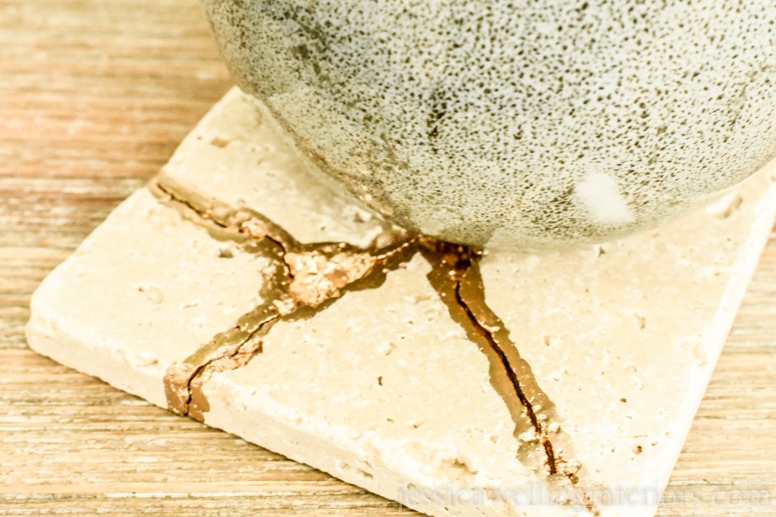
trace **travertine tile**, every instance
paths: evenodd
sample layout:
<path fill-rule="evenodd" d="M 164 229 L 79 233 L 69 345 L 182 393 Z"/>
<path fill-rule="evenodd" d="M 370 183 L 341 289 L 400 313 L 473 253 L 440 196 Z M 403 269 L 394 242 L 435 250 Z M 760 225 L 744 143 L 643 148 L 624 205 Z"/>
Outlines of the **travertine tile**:
<path fill-rule="evenodd" d="M 478 252 L 399 232 L 327 188 L 277 137 L 264 111 L 234 90 L 194 130 L 156 180 L 125 202 L 42 285 L 34 296 L 27 338 L 35 350 L 157 404 L 191 416 L 432 515 L 652 515 L 676 459 L 772 223 L 776 206 L 771 174 L 767 169 L 713 205 L 653 232 L 598 246 L 540 255 Z"/>

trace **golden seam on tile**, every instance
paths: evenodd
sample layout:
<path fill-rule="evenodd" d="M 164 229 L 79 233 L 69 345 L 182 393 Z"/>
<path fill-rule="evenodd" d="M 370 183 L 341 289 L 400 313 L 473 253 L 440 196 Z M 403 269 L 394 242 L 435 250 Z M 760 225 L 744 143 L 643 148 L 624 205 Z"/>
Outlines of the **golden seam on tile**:
<path fill-rule="evenodd" d="M 555 405 L 539 385 L 529 363 L 521 356 L 515 343 L 511 340 L 509 331 L 501 320 L 486 303 L 484 286 L 478 265 L 482 255 L 476 255 L 469 266 L 460 276 L 456 290 L 457 301 L 464 307 L 473 323 L 486 333 L 486 337 L 491 345 L 499 350 L 498 354 L 501 361 L 511 372 L 508 377 L 514 386 L 520 391 L 519 395 L 547 457 L 549 475 L 557 474 L 568 479 L 579 500 L 591 514 L 596 515 L 600 513 L 584 489 L 578 488 L 580 479 L 587 477 L 587 470 L 575 459 L 571 440 L 560 425 L 560 419 Z"/>
<path fill-rule="evenodd" d="M 195 379 L 206 376 L 230 358 L 239 356 L 242 348 L 253 336 L 272 323 L 278 317 L 277 301 L 281 299 L 285 289 L 286 276 L 282 259 L 285 245 L 295 245 L 293 238 L 281 229 L 275 229 L 271 223 L 260 215 L 247 210 L 235 210 L 225 204 L 209 198 L 180 184 L 162 173 L 148 183 L 148 188 L 162 203 L 177 210 L 184 219 L 205 228 L 215 240 L 235 242 L 247 252 L 258 253 L 269 259 L 271 263 L 260 293 L 262 300 L 268 300 L 240 318 L 235 327 L 219 334 L 180 363 L 169 367 L 164 377 L 165 391 L 169 408 L 179 414 L 202 420 L 202 413 L 208 405 L 202 397 L 195 397 L 191 389 L 192 383 L 201 387 L 201 382 L 195 384 Z M 271 232 L 274 238 L 267 238 Z"/>
<path fill-rule="evenodd" d="M 235 209 L 181 185 L 165 175 L 161 174 L 149 183 L 149 189 L 162 203 L 173 206 L 189 221 L 205 227 L 214 239 L 237 242 L 246 251 L 259 253 L 272 261 L 272 275 L 266 275 L 260 295 L 265 302 L 240 318 L 236 326 L 219 334 L 180 363 L 169 367 L 164 379 L 168 407 L 177 413 L 201 420 L 209 406 L 200 388 L 213 372 L 239 368 L 261 351 L 261 342 L 256 339 L 265 334 L 278 321 L 308 318 L 327 307 L 347 291 L 376 288 L 382 285 L 388 272 L 397 268 L 401 262 L 411 258 L 416 237 L 403 233 L 394 235 L 398 240 L 384 247 L 363 249 L 344 243 L 322 243 L 300 244 L 284 230 L 264 216 L 248 209 Z M 243 349 L 247 344 L 252 353 L 247 355 Z M 326 274 L 319 275 L 322 268 Z"/>
<path fill-rule="evenodd" d="M 539 386 L 529 365 L 520 355 L 516 347 L 509 337 L 509 333 L 500 319 L 487 306 L 484 299 L 484 288 L 478 266 L 479 257 L 476 257 L 459 276 L 455 291 L 457 301 L 464 309 L 473 326 L 493 350 L 502 366 L 536 433 L 547 455 L 549 474 L 557 474 L 556 455 L 551 442 L 547 435 L 547 423 L 557 420 L 554 405 Z"/>
<path fill-rule="evenodd" d="M 546 456 L 545 472 L 557 480 L 566 478 L 583 506 L 593 515 L 600 513 L 593 504 L 588 494 L 575 486 L 586 472 L 578 461 L 573 459 L 573 452 L 570 439 L 560 427 L 555 406 L 538 384 L 530 366 L 520 355 L 501 319 L 489 308 L 485 300 L 485 291 L 479 270 L 480 252 L 471 248 L 424 237 L 422 252 L 432 266 L 432 270 L 428 275 L 429 281 L 448 308 L 451 318 L 465 330 L 470 340 L 475 343 L 489 360 L 491 384 L 506 404 L 515 424 L 514 436 L 523 443 L 517 453 L 518 457 L 523 464 L 529 465 L 537 463 L 531 459 Z M 525 440 L 520 436 L 527 431 L 535 433 L 536 441 Z M 547 433 L 551 428 L 553 435 L 552 441 Z M 552 442 L 562 445 L 557 448 Z"/>
<path fill-rule="evenodd" d="M 535 431 L 536 427 L 530 405 L 526 406 L 527 398 L 523 395 L 519 383 L 515 380 L 509 363 L 499 355 L 503 355 L 498 346 L 489 337 L 489 333 L 473 315 L 459 295 L 461 277 L 474 263 L 476 252 L 465 247 L 428 239 L 423 249 L 424 256 L 433 267 L 428 276 L 429 281 L 447 307 L 451 318 L 465 331 L 469 340 L 476 344 L 482 353 L 487 357 L 489 364 L 489 376 L 493 387 L 506 404 L 515 425 L 514 434 L 516 438 L 525 433 Z M 521 461 L 530 464 L 530 456 L 538 457 L 538 451 L 532 451 L 533 454 L 520 454 Z"/>
<path fill-rule="evenodd" d="M 290 321 L 308 319 L 325 309 L 341 297 L 345 292 L 377 288 L 384 283 L 388 271 L 395 270 L 401 262 L 408 260 L 415 252 L 412 246 L 399 245 L 392 252 L 384 254 L 382 260 L 374 262 L 378 267 L 371 266 L 361 275 L 340 287 L 325 290 L 323 295 L 317 287 L 302 289 L 295 293 L 291 290 L 295 281 L 288 283 L 288 293 L 293 299 L 293 303 L 285 309 L 289 312 L 282 313 L 266 314 L 266 319 L 262 320 L 253 332 L 242 329 L 240 323 L 234 328 L 217 336 L 209 343 L 184 360 L 183 365 L 201 364 L 195 369 L 185 369 L 192 374 L 180 384 L 176 387 L 175 382 L 180 383 L 182 378 L 177 372 L 176 366 L 170 367 L 171 376 L 165 376 L 165 392 L 175 394 L 177 398 L 172 399 L 180 410 L 175 411 L 204 422 L 204 413 L 209 411 L 209 405 L 201 388 L 213 373 L 240 368 L 246 364 L 256 355 L 261 352 L 261 337 L 265 335 L 275 323 L 285 320 Z M 255 313 L 278 308 L 283 311 L 283 304 L 275 304 L 275 300 L 269 300 L 256 309 L 240 318 L 248 323 L 255 323 Z M 229 338 L 232 332 L 240 338 L 238 343 L 233 343 Z M 188 397 L 185 405 L 178 403 L 187 392 Z"/>

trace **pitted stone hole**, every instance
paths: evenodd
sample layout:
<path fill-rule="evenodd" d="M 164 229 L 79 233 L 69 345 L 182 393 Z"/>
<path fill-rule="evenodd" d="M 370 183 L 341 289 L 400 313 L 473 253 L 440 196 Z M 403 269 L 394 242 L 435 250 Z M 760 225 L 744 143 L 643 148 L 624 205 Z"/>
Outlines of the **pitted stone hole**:
<path fill-rule="evenodd" d="M 374 475 L 370 472 L 373 468 L 372 465 L 367 462 L 363 462 L 363 465 L 359 466 L 353 466 L 348 463 L 344 462 L 340 462 L 337 466 L 338 470 L 344 473 L 349 474 L 353 474 L 361 478 L 366 479 L 373 479 Z"/>
<path fill-rule="evenodd" d="M 143 283 L 137 286 L 137 290 L 142 293 L 148 301 L 152 303 L 157 305 L 162 303 L 164 299 L 164 293 L 160 287 L 146 283 Z"/>
<path fill-rule="evenodd" d="M 229 144 L 231 140 L 227 138 L 220 137 L 216 137 L 212 139 L 210 143 L 214 146 L 219 148 L 223 148 L 227 146 Z"/>
<path fill-rule="evenodd" d="M 234 258 L 236 251 L 234 247 L 227 245 L 219 247 L 217 254 L 218 258 Z"/>

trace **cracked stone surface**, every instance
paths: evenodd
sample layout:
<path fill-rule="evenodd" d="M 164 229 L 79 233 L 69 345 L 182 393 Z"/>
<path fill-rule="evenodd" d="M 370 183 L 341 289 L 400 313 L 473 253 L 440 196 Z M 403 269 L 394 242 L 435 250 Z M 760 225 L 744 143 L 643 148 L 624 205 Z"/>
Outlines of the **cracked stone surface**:
<path fill-rule="evenodd" d="M 765 170 L 713 205 L 657 231 L 606 244 L 540 255 L 486 252 L 395 229 L 331 190 L 301 165 L 263 111 L 235 89 L 212 110 L 184 142 L 161 174 L 119 207 L 42 285 L 33 299 L 28 338 L 33 349 L 166 408 L 223 429 L 431 515 L 651 515 L 680 450 L 776 212 L 772 172 Z"/>

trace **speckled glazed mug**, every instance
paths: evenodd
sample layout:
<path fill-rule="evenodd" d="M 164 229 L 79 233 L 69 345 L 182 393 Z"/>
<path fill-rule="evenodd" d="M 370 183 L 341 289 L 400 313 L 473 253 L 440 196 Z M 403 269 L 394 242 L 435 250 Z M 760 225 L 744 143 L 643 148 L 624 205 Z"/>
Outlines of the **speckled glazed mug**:
<path fill-rule="evenodd" d="M 607 2 L 489 0 L 202 0 L 227 64 L 241 87 L 264 101 L 304 154 L 320 169 L 338 180 L 366 204 L 402 226 L 451 241 L 500 248 L 531 248 L 601 241 L 651 227 L 704 202 L 753 173 L 776 154 L 776 9 L 771 0 L 730 1 L 614 0 Z"/>

